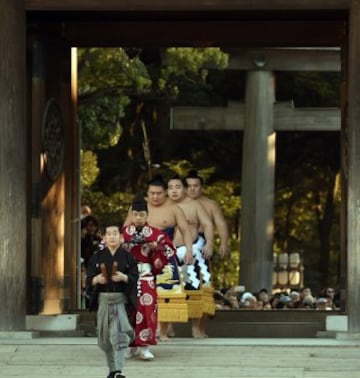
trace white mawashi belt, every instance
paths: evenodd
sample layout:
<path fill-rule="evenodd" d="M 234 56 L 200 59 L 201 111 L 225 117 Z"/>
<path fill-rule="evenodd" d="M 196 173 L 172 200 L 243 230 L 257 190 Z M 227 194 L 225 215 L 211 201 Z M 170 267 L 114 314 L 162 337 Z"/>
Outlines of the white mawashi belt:
<path fill-rule="evenodd" d="M 148 263 L 139 263 L 137 264 L 139 275 L 140 276 L 142 276 L 153 273 L 152 272 L 151 265 Z"/>

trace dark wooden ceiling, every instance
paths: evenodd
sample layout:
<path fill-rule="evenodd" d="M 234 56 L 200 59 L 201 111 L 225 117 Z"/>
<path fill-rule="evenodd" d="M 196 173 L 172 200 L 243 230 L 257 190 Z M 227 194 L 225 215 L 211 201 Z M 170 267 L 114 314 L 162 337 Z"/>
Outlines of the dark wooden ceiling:
<path fill-rule="evenodd" d="M 333 47 L 341 46 L 346 36 L 348 13 L 344 2 L 340 1 L 343 5 L 337 9 L 332 8 L 318 9 L 295 8 L 265 9 L 255 10 L 250 7 L 232 10 L 227 9 L 205 10 L 157 10 L 151 11 L 122 9 L 113 11 L 87 10 L 40 10 L 34 6 L 35 1 L 26 1 L 32 5 L 26 12 L 29 33 L 38 33 L 63 37 L 73 46 L 83 47 L 88 46 L 132 46 L 155 47 L 178 46 L 225 46 L 300 47 Z M 94 1 L 93 5 L 99 6 L 100 2 Z M 186 2 L 191 9 L 190 2 Z M 277 0 L 274 3 L 282 3 Z"/>
<path fill-rule="evenodd" d="M 24 5 L 26 10 L 46 10 L 57 11 L 61 10 L 78 11 L 85 11 L 89 10 L 98 11 L 106 10 L 113 11 L 124 11 L 128 10 L 141 11 L 158 11 L 163 10 L 172 11 L 189 10 L 187 11 L 208 10 L 216 11 L 227 10 L 233 11 L 238 10 L 244 11 L 249 10 L 261 11 L 266 10 L 338 10 L 349 9 L 351 0 L 211 0 L 151 0 L 125 0 L 121 1 L 117 0 L 24 0 Z"/>

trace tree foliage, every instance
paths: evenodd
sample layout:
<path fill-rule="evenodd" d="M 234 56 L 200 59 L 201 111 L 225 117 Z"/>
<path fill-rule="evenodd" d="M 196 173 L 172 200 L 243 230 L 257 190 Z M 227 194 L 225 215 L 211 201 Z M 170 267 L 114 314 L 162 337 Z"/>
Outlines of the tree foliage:
<path fill-rule="evenodd" d="M 195 49 L 191 48 L 169 48 L 163 51 L 157 51 L 150 59 L 148 51 L 141 49 L 137 50 L 120 48 L 86 48 L 79 50 L 78 58 L 79 76 L 79 114 L 80 124 L 83 131 L 83 148 L 92 150 L 103 149 L 113 146 L 118 142 L 123 129 L 130 126 L 126 121 L 125 112 L 130 103 L 135 100 L 135 104 L 146 102 L 160 104 L 175 100 L 184 86 L 190 86 L 198 92 L 201 87 L 206 85 L 207 67 L 225 68 L 229 57 L 218 48 Z M 166 65 L 162 68 L 161 59 L 166 59 Z"/>
<path fill-rule="evenodd" d="M 125 113 L 125 108 L 130 102 L 130 96 L 134 94 L 143 92 L 149 89 L 151 85 L 151 80 L 148 75 L 147 69 L 140 59 L 136 58 L 130 59 L 124 49 L 118 48 L 103 49 L 97 48 L 90 48 L 86 49 L 79 49 L 78 59 L 79 75 L 79 118 L 82 131 L 82 136 L 83 148 L 93 150 L 106 148 L 115 145 L 119 140 L 123 126 L 122 123 Z"/>
<path fill-rule="evenodd" d="M 277 168 L 277 179 L 275 211 L 275 238 L 277 251 L 304 251 L 305 277 L 307 284 L 317 289 L 329 285 L 338 286 L 340 249 L 340 202 L 338 177 L 340 169 L 340 142 L 338 133 L 312 133 L 311 138 L 305 133 L 290 133 L 280 136 L 277 148 L 279 153 Z"/>
<path fill-rule="evenodd" d="M 81 179 L 82 187 L 85 188 L 89 188 L 93 185 L 97 178 L 100 171 L 99 167 L 98 166 L 97 156 L 91 151 L 81 151 Z"/>

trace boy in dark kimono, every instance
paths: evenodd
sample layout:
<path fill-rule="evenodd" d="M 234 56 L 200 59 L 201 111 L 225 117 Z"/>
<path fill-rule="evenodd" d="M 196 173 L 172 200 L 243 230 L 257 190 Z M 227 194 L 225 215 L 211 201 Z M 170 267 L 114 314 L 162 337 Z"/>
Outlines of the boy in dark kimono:
<path fill-rule="evenodd" d="M 124 365 L 125 355 L 127 348 L 134 338 L 134 330 L 129 319 L 130 314 L 135 314 L 136 308 L 136 290 L 138 275 L 137 264 L 135 259 L 128 251 L 121 247 L 121 236 L 119 226 L 106 226 L 104 240 L 105 248 L 96 252 L 90 259 L 88 264 L 86 281 L 87 287 L 93 287 L 98 306 L 97 315 L 97 329 L 98 345 L 105 353 L 109 370 L 108 378 L 125 378 L 122 373 Z"/>

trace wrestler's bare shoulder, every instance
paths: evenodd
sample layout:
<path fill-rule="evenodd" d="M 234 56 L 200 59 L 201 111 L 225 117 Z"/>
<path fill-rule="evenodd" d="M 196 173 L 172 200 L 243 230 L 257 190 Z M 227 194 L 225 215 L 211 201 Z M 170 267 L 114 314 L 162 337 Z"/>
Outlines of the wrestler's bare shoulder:
<path fill-rule="evenodd" d="M 194 217 L 196 214 L 196 210 L 198 207 L 202 207 L 202 205 L 197 201 L 189 197 L 186 197 L 181 200 L 182 201 L 175 203 L 181 208 L 182 208 L 186 215 L 187 214 L 194 214 Z"/>
<path fill-rule="evenodd" d="M 164 203 L 165 206 L 173 206 L 177 204 L 171 199 L 167 197 Z"/>
<path fill-rule="evenodd" d="M 217 202 L 211 199 L 210 198 L 203 195 L 197 199 L 205 208 L 209 208 L 218 207 L 218 206 Z"/>
<path fill-rule="evenodd" d="M 179 210 L 179 204 L 169 198 L 167 198 L 163 206 L 164 209 L 168 212 L 173 213 L 177 213 Z M 180 207 L 181 209 L 181 206 Z"/>
<path fill-rule="evenodd" d="M 178 207 L 174 201 L 173 201 L 169 198 L 167 198 L 162 204 L 156 205 L 148 204 L 148 208 L 150 213 L 151 213 L 151 210 L 156 210 L 157 213 L 166 213 L 170 214 L 176 212 L 178 208 Z"/>
<path fill-rule="evenodd" d="M 198 201 L 190 197 L 186 196 L 182 199 L 181 203 L 187 205 L 192 206 L 196 206 L 196 203 L 198 203 Z"/>
<path fill-rule="evenodd" d="M 200 212 L 206 210 L 206 208 L 204 204 L 200 201 L 189 197 L 187 197 L 183 200 L 184 206 L 190 209 L 195 212 Z"/>

